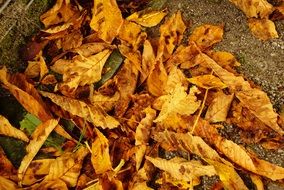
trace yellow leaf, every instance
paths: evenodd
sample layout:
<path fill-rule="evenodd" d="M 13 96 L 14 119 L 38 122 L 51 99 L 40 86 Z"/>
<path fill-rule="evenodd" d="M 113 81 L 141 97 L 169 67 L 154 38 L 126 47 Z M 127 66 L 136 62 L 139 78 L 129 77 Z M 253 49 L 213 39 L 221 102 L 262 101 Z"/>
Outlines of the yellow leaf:
<path fill-rule="evenodd" d="M 143 13 L 143 11 L 137 12 L 134 13 L 125 19 L 136 23 L 141 25 L 145 27 L 151 27 L 155 26 L 160 23 L 162 19 L 166 16 L 167 13 L 166 10 L 162 10 L 164 11 L 154 11 L 147 13 Z"/>
<path fill-rule="evenodd" d="M 94 43 L 89 43 L 83 44 L 79 47 L 72 50 L 72 52 L 78 53 L 80 55 L 84 57 L 88 57 L 92 55 L 96 54 L 103 51 L 103 50 L 108 49 L 112 50 L 116 48 L 116 46 L 108 44 L 109 43 L 101 42 L 92 42 Z"/>
<path fill-rule="evenodd" d="M 181 70 L 175 66 L 173 66 L 169 69 L 169 73 L 165 88 L 164 87 L 164 91 L 166 94 L 171 93 L 174 91 L 177 85 L 180 85 L 185 88 L 186 91 L 188 88 L 188 84 L 189 84 L 185 76 Z"/>
<path fill-rule="evenodd" d="M 250 171 L 256 174 L 264 176 L 273 180 L 277 180 L 284 179 L 284 168 L 273 164 L 264 160 L 262 160 L 248 153 L 242 146 L 238 145 L 232 141 L 226 139 L 220 135 L 218 133 L 217 129 L 204 120 L 200 120 L 197 127 L 197 134 L 202 137 L 206 139 L 209 143 L 215 145 L 216 148 L 232 161 L 245 169 Z"/>
<path fill-rule="evenodd" d="M 247 108 L 259 119 L 266 125 L 280 134 L 283 135 L 284 133 L 283 129 L 278 125 L 277 121 L 278 115 L 273 109 L 273 107 L 266 93 L 256 88 L 252 88 L 248 82 L 244 80 L 244 78 L 240 76 L 236 76 L 232 73 L 231 73 L 224 69 L 208 56 L 204 54 L 200 54 L 205 64 L 213 70 L 216 74 L 231 90 L 235 92 L 236 97 L 239 99 L 243 106 Z"/>
<path fill-rule="evenodd" d="M 90 27 L 95 31 L 98 33 L 98 37 L 108 43 L 111 43 L 118 33 L 122 24 L 123 24 L 123 19 L 119 8 L 115 0 L 94 0 L 94 5 L 92 11 L 93 15 L 90 23 Z"/>
<path fill-rule="evenodd" d="M 221 25 L 214 25 L 204 24 L 206 25 L 202 25 L 194 29 L 194 30 L 190 36 L 189 38 L 189 42 L 195 42 L 198 47 L 202 50 L 204 50 L 208 48 L 210 48 L 215 44 L 221 41 L 223 37 L 223 26 Z"/>
<path fill-rule="evenodd" d="M 146 115 L 140 122 L 136 129 L 135 136 L 135 145 L 139 147 L 138 148 L 135 154 L 136 164 L 136 169 L 137 171 L 140 167 L 143 159 L 146 152 L 146 145 L 148 145 L 148 142 L 150 138 L 151 128 L 154 120 L 156 116 L 156 111 L 150 107 L 145 108 L 143 111 Z"/>
<path fill-rule="evenodd" d="M 231 103 L 234 97 L 234 95 L 233 94 L 229 95 L 224 94 L 221 90 L 220 92 L 218 92 L 216 97 L 214 98 L 212 102 L 209 106 L 206 113 L 205 118 L 207 120 L 214 123 L 215 122 L 221 122 L 226 121 L 227 115 L 230 108 Z"/>
<path fill-rule="evenodd" d="M 37 184 L 34 185 L 29 188 L 32 190 L 37 190 L 42 189 L 42 190 L 46 189 L 63 190 L 68 190 L 68 188 L 64 181 L 63 181 L 59 179 L 54 179 L 56 180 L 48 181 L 42 181 L 41 183 Z"/>
<path fill-rule="evenodd" d="M 141 84 L 146 80 L 150 73 L 150 71 L 154 69 L 155 61 L 155 56 L 153 48 L 151 44 L 148 40 L 145 40 L 143 48 L 142 60 L 142 64 L 141 69 L 140 79 L 139 83 Z"/>
<path fill-rule="evenodd" d="M 66 22 L 75 14 L 75 10 L 74 9 L 71 5 L 70 0 L 57 0 L 54 6 L 49 10 L 45 13 L 41 15 L 40 19 L 43 24 L 44 24 L 46 28 L 52 25 L 54 25 L 62 22 Z"/>
<path fill-rule="evenodd" d="M 219 78 L 214 76 L 215 75 L 200 75 L 202 76 L 198 76 L 191 78 L 188 79 L 190 83 L 197 85 L 199 87 L 206 89 L 211 89 L 213 88 L 222 89 L 227 87 Z"/>
<path fill-rule="evenodd" d="M 135 91 L 137 83 L 138 77 L 138 71 L 135 65 L 130 60 L 126 59 L 125 60 L 122 66 L 116 75 L 114 79 L 119 93 L 120 93 L 120 98 L 117 105 L 115 107 L 115 116 L 119 116 L 119 117 L 123 116 L 128 107 L 129 103 L 131 99 L 130 97 Z"/>
<path fill-rule="evenodd" d="M 200 105 L 200 101 L 198 101 L 196 95 L 195 97 L 195 93 L 196 92 L 187 94 L 185 90 L 187 90 L 179 84 L 178 83 L 173 92 L 169 94 L 164 96 L 167 98 L 163 100 L 166 101 L 163 103 L 161 111 L 157 118 L 153 121 L 156 122 L 162 122 L 169 116 L 175 114 L 186 115 L 190 115 L 194 113 L 199 107 Z M 192 89 L 190 90 L 194 91 L 196 90 Z"/>
<path fill-rule="evenodd" d="M 143 33 L 142 30 L 141 26 L 135 23 L 128 21 L 124 21 L 124 22 L 121 28 L 120 29 L 118 37 L 122 42 L 122 44 L 126 45 L 127 46 L 133 51 L 137 51 L 141 44 L 146 39 L 147 35 L 144 31 Z"/>
<path fill-rule="evenodd" d="M 26 110 L 30 113 L 36 116 L 43 122 L 47 121 L 48 120 L 53 119 L 53 117 L 44 103 L 39 94 L 32 84 L 31 84 L 27 82 L 25 77 L 21 74 L 17 74 L 13 76 L 12 77 L 8 75 L 7 70 L 5 67 L 1 69 L 0 70 L 0 80 L 4 85 L 7 89 L 8 88 L 11 93 Z M 55 129 L 56 132 L 64 137 L 68 139 L 73 139 L 59 124 Z M 8 81 L 8 78 L 11 78 L 12 82 Z"/>
<path fill-rule="evenodd" d="M 186 26 L 182 20 L 182 16 L 180 11 L 178 11 L 178 12 L 172 15 L 160 28 L 160 35 L 158 51 L 157 56 L 158 59 L 162 58 L 162 62 L 166 61 L 169 58 L 173 52 L 176 46 L 180 44 L 183 37 L 183 34 L 186 28 Z"/>
<path fill-rule="evenodd" d="M 213 176 L 217 174 L 213 166 L 208 165 L 206 166 L 204 165 L 199 161 L 194 160 L 188 161 L 182 158 L 176 157 L 170 160 L 168 160 L 160 158 L 153 158 L 146 156 L 147 161 L 148 160 L 160 169 L 169 173 L 172 177 L 189 182 L 194 178 L 198 178 L 202 176 Z"/>
<path fill-rule="evenodd" d="M 234 56 L 234 55 L 228 52 L 220 51 L 215 51 L 217 52 L 213 52 L 211 56 L 214 61 L 215 61 L 221 66 L 226 68 L 226 66 L 230 66 L 232 67 L 236 66 L 240 66 L 240 64 Z"/>
<path fill-rule="evenodd" d="M 276 29 L 275 25 L 271 20 L 267 19 L 258 19 L 252 18 L 248 20 L 248 24 L 250 29 L 252 33 L 255 37 L 260 39 L 262 40 L 266 40 L 270 39 L 277 38 L 279 37 L 277 32 Z"/>
<path fill-rule="evenodd" d="M 264 190 L 264 185 L 261 179 L 261 177 L 254 174 L 250 174 L 251 179 L 254 184 L 256 188 L 256 190 Z"/>
<path fill-rule="evenodd" d="M 28 142 L 29 140 L 29 139 L 24 132 L 12 126 L 10 123 L 4 116 L 0 115 L 0 134 L 3 135 L 19 139 L 23 141 Z"/>
<path fill-rule="evenodd" d="M 147 86 L 148 90 L 152 95 L 157 96 L 161 96 L 163 93 L 163 88 L 165 87 L 168 77 L 168 76 L 161 58 L 158 60 L 157 60 L 147 79 Z"/>
<path fill-rule="evenodd" d="M 107 128 L 112 129 L 118 127 L 119 123 L 117 120 L 110 116 L 99 106 L 95 104 L 91 105 L 86 104 L 85 102 L 67 97 L 62 96 L 47 92 L 40 91 L 42 95 L 49 98 L 52 102 L 59 106 L 64 110 L 72 114 L 80 117 L 83 118 L 92 123 L 96 126 L 99 126 L 103 128 L 103 129 Z"/>
<path fill-rule="evenodd" d="M 47 138 L 49 135 L 57 125 L 58 123 L 58 121 L 54 119 L 50 119 L 43 123 L 38 126 L 37 127 L 33 133 L 32 133 L 30 142 L 29 143 L 26 148 L 27 153 L 21 162 L 20 166 L 18 170 L 18 175 L 20 186 L 27 169 L 31 162 L 34 158 Z"/>
<path fill-rule="evenodd" d="M 100 80 L 102 71 L 104 65 L 111 53 L 111 51 L 109 50 L 105 50 L 95 55 L 93 55 L 89 57 L 76 57 L 72 60 L 67 60 L 65 61 L 69 63 L 65 65 L 61 65 L 66 67 L 63 70 L 63 81 L 62 86 L 68 86 L 69 89 L 75 89 L 79 86 L 83 86 L 87 84 L 91 84 Z"/>
<path fill-rule="evenodd" d="M 135 69 L 141 72 L 142 72 L 141 67 L 142 58 L 141 55 L 140 51 L 136 50 L 133 48 L 127 46 L 123 43 L 124 44 L 119 45 L 119 50 L 122 55 L 127 59 L 124 60 L 130 61 L 133 65 Z"/>
<path fill-rule="evenodd" d="M 256 18 L 260 17 L 261 18 L 268 17 L 268 16 L 273 10 L 273 6 L 267 2 L 267 0 L 230 0 L 233 3 L 240 9 L 244 12 L 246 16 L 250 18 L 252 17 Z"/>
<path fill-rule="evenodd" d="M 195 154 L 199 156 L 210 164 L 212 164 L 217 172 L 220 178 L 224 184 L 227 189 L 237 189 L 248 190 L 244 183 L 240 177 L 234 169 L 232 164 L 221 157 L 220 157 L 218 153 L 203 141 L 203 139 L 198 136 L 194 136 L 189 133 L 184 134 L 182 133 L 177 133 L 167 131 L 163 132 L 157 133 L 153 136 L 155 140 L 160 143 L 165 143 L 169 146 L 184 151 Z M 213 160 L 215 162 L 209 162 Z"/>
<path fill-rule="evenodd" d="M 154 190 L 152 188 L 148 187 L 146 182 L 145 181 L 143 182 L 137 183 L 131 188 L 129 189 L 132 190 Z"/>
<path fill-rule="evenodd" d="M 19 189 L 17 185 L 12 181 L 1 176 L 0 177 L 0 189 L 3 190 L 17 190 Z"/>
<path fill-rule="evenodd" d="M 59 179 L 63 181 L 67 184 L 68 187 L 75 187 L 82 167 L 83 161 L 85 157 L 89 152 L 87 148 L 86 148 L 82 146 L 75 153 L 67 152 L 65 153 L 61 156 L 57 158 L 51 163 L 49 172 L 47 176 L 45 178 L 43 182 L 46 182 L 55 180 Z"/>
<path fill-rule="evenodd" d="M 95 140 L 92 144 L 92 154 L 91 158 L 92 164 L 95 170 L 96 174 L 102 174 L 110 170 L 113 170 L 112 165 L 110 158 L 109 151 L 109 144 L 108 140 L 99 130 L 95 128 L 96 134 L 97 134 L 97 138 Z"/>
<path fill-rule="evenodd" d="M 98 93 L 94 93 L 92 97 L 91 98 L 91 103 L 97 105 L 102 108 L 106 112 L 111 111 L 118 102 L 120 97 L 119 93 L 117 92 L 112 96 L 108 96 Z"/>
<path fill-rule="evenodd" d="M 43 176 L 47 175 L 49 173 L 50 167 L 50 166 L 55 159 L 42 159 L 40 160 L 36 160 L 32 161 L 27 169 L 22 182 L 23 185 L 31 185 L 44 178 Z"/>

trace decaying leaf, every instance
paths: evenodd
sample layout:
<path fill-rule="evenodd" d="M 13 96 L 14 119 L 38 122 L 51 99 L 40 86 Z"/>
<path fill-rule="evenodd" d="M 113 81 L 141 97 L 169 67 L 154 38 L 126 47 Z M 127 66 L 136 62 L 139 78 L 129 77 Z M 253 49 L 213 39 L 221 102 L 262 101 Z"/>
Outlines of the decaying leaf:
<path fill-rule="evenodd" d="M 144 14 L 143 12 L 136 12 L 131 15 L 127 17 L 127 20 L 134 22 L 141 25 L 145 27 L 151 27 L 155 26 L 160 23 L 162 19 L 166 16 L 167 13 L 166 10 L 162 10 L 164 11 L 154 11 L 147 13 Z"/>
<path fill-rule="evenodd" d="M 19 139 L 24 141 L 27 142 L 29 141 L 29 139 L 26 134 L 22 131 L 12 126 L 10 123 L 4 116 L 0 115 L 0 135 L 3 135 Z"/>
<path fill-rule="evenodd" d="M 140 167 L 146 151 L 146 147 L 148 144 L 150 137 L 151 128 L 154 120 L 156 116 L 156 111 L 153 109 L 149 107 L 147 107 L 144 111 L 146 115 L 140 122 L 136 129 L 135 138 L 135 145 L 138 146 L 138 149 L 135 155 L 136 157 L 136 169 L 137 171 Z"/>
<path fill-rule="evenodd" d="M 95 129 L 97 136 L 95 140 L 92 144 L 92 154 L 91 158 L 92 164 L 95 170 L 96 174 L 102 174 L 110 170 L 112 170 L 112 164 L 110 159 L 109 150 L 109 143 L 107 138 L 97 129 Z"/>
<path fill-rule="evenodd" d="M 16 170 L 10 161 L 6 156 L 4 151 L 0 145 L 0 176 L 1 176 L 7 179 L 11 179 L 13 180 L 16 176 L 17 171 Z M 0 188 L 1 186 L 1 182 L 0 183 Z M 1 178 L 0 180 L 1 181 Z"/>
<path fill-rule="evenodd" d="M 57 158 L 51 163 L 49 172 L 47 176 L 45 178 L 43 182 L 49 183 L 47 182 L 51 181 L 60 179 L 66 183 L 68 187 L 75 187 L 82 167 L 83 161 L 85 157 L 89 152 L 87 148 L 86 148 L 82 146 L 75 153 L 67 152 L 65 153 L 61 156 Z"/>
<path fill-rule="evenodd" d="M 186 115 L 190 115 L 192 114 L 198 109 L 200 105 L 200 101 L 198 101 L 196 95 L 195 97 L 195 93 L 196 93 L 194 89 L 191 89 L 192 93 L 187 94 L 185 90 L 185 88 L 178 84 L 175 88 L 173 92 L 167 95 L 164 95 L 165 98 L 163 99 L 164 103 L 162 104 L 162 108 L 160 113 L 158 116 L 154 121 L 155 122 L 161 122 L 164 120 L 169 116 L 175 114 Z"/>
<path fill-rule="evenodd" d="M 252 18 L 252 17 L 256 18 L 260 17 L 261 18 L 268 17 L 268 16 L 273 10 L 273 6 L 265 0 L 229 0 L 233 3 L 246 14 L 247 17 Z"/>
<path fill-rule="evenodd" d="M 94 5 L 92 11 L 93 15 L 91 20 L 90 27 L 98 33 L 99 38 L 110 44 L 117 35 L 123 23 L 123 19 L 120 11 L 115 0 L 94 0 Z"/>
<path fill-rule="evenodd" d="M 198 76 L 191 78 L 188 79 L 189 82 L 196 85 L 197 86 L 206 89 L 211 89 L 213 88 L 222 89 L 227 87 L 219 78 L 214 76 L 215 75 L 200 75 L 202 76 Z"/>
<path fill-rule="evenodd" d="M 279 37 L 277 32 L 276 29 L 275 25 L 271 20 L 267 19 L 261 19 L 251 18 L 248 20 L 248 24 L 251 31 L 254 36 L 262 40 L 266 40 L 270 39 L 277 38 Z"/>
<path fill-rule="evenodd" d="M 284 132 L 278 124 L 277 122 L 278 114 L 274 111 L 271 103 L 266 93 L 256 88 L 252 88 L 248 82 L 244 80 L 244 78 L 240 76 L 236 76 L 224 69 L 208 56 L 204 54 L 201 54 L 205 64 L 213 70 L 217 75 L 228 87 L 234 91 L 236 96 L 240 101 L 243 105 L 243 106 L 248 108 L 251 112 L 265 124 L 269 127 L 277 132 L 283 136 Z"/>
<path fill-rule="evenodd" d="M 198 47 L 202 50 L 204 50 L 208 48 L 210 48 L 215 44 L 221 41 L 223 37 L 223 27 L 225 26 L 219 25 L 214 25 L 204 24 L 206 25 L 202 25 L 194 29 L 191 36 L 189 38 L 189 42 L 195 42 Z"/>
<path fill-rule="evenodd" d="M 226 121 L 227 115 L 229 111 L 231 103 L 234 97 L 234 95 L 233 94 L 229 95 L 224 94 L 222 91 L 220 91 L 213 100 L 211 104 L 209 106 L 205 116 L 205 119 L 211 122 L 221 122 Z"/>
<path fill-rule="evenodd" d="M 108 128 L 112 129 L 117 127 L 120 123 L 115 119 L 107 114 L 100 106 L 95 104 L 91 105 L 87 105 L 85 102 L 74 99 L 67 97 L 62 96 L 51 93 L 41 91 L 42 95 L 49 98 L 53 102 L 59 106 L 64 110 L 71 113 L 72 114 L 83 118 L 92 123 L 96 126 L 99 126 L 103 128 Z"/>
<path fill-rule="evenodd" d="M 74 15 L 75 11 L 70 2 L 70 0 L 57 0 L 54 6 L 48 11 L 42 15 L 41 15 L 40 19 L 41 21 L 45 26 L 46 27 L 57 24 L 61 22 L 66 22 Z"/>
<path fill-rule="evenodd" d="M 183 37 L 183 34 L 186 28 L 186 27 L 182 19 L 182 16 L 180 11 L 178 11 L 178 12 L 172 15 L 160 28 L 160 35 L 158 51 L 157 56 L 158 59 L 162 59 L 163 62 L 167 60 L 170 57 L 174 50 L 176 46 L 180 44 Z"/>
<path fill-rule="evenodd" d="M 250 176 L 252 181 L 254 184 L 257 190 L 264 190 L 264 185 L 261 179 L 261 177 L 254 174 L 251 174 Z"/>
<path fill-rule="evenodd" d="M 1 176 L 0 177 L 0 186 L 1 190 L 14 190 L 18 189 L 18 186 L 12 181 Z"/>
<path fill-rule="evenodd" d="M 47 138 L 49 135 L 57 125 L 58 123 L 58 121 L 54 119 L 50 119 L 52 120 L 47 120 L 47 121 L 39 125 L 33 133 L 30 141 L 26 148 L 27 154 L 23 159 L 20 166 L 18 170 L 18 177 L 20 181 L 20 186 L 22 183 L 22 181 L 27 169 L 31 162 L 34 158 Z"/>

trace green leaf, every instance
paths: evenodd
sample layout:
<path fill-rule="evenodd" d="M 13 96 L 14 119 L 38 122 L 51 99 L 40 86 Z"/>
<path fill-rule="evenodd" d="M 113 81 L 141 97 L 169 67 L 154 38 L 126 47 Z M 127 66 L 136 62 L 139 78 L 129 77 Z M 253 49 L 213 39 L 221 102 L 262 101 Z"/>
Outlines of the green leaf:
<path fill-rule="evenodd" d="M 24 118 L 20 123 L 20 129 L 24 130 L 30 135 L 31 135 L 38 125 L 42 123 L 41 122 L 37 117 L 33 115 L 28 113 L 29 114 L 26 114 Z M 61 149 L 61 145 L 64 143 L 65 139 L 65 138 L 61 136 L 54 132 L 52 132 L 47 139 L 44 144 L 46 146 L 52 146 L 56 148 Z"/>
<path fill-rule="evenodd" d="M 100 81 L 99 81 L 94 84 L 94 88 L 96 89 L 103 85 L 104 83 L 114 76 L 114 75 L 119 68 L 122 63 L 124 59 L 124 58 L 119 51 L 120 50 L 114 50 L 110 56 L 107 60 L 104 66 L 103 71 L 106 71 L 103 75 Z"/>

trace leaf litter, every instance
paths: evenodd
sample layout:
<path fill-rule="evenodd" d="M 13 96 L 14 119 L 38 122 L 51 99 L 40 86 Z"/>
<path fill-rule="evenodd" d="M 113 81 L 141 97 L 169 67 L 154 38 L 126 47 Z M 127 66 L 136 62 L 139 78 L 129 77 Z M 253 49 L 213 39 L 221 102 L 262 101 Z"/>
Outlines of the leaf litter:
<path fill-rule="evenodd" d="M 185 30 L 189 27 L 179 11 L 169 16 L 166 9 L 139 9 L 136 3 L 117 2 L 113 0 L 99 1 L 84 4 L 67 0 L 57 0 L 54 6 L 40 17 L 45 27 L 36 37 L 45 43 L 39 54 L 33 57 L 24 73 L 10 74 L 5 67 L 0 69 L 0 83 L 15 97 L 28 113 L 18 128 L 11 125 L 7 118 L 0 116 L 0 134 L 26 142 L 26 154 L 22 160 L 18 169 L 14 167 L 1 149 L 1 162 L 0 185 L 1 189 L 131 189 L 194 189 L 201 183 L 204 176 L 218 176 L 215 187 L 229 189 L 248 189 L 244 179 L 240 173 L 247 173 L 257 189 L 264 189 L 265 180 L 273 180 L 283 184 L 284 168 L 262 159 L 246 146 L 238 144 L 223 136 L 219 129 L 223 128 L 223 124 L 233 124 L 249 137 L 247 141 L 261 144 L 278 149 L 283 142 L 284 124 L 282 116 L 275 112 L 267 95 L 257 86 L 236 71 L 240 64 L 233 54 L 225 51 L 213 51 L 214 44 L 222 42 L 225 26 L 206 24 L 195 28 L 189 37 L 187 44 L 182 42 Z M 240 0 L 232 0 L 246 15 L 253 34 L 263 40 L 278 37 L 269 16 L 275 8 L 264 0 L 255 0 L 250 3 Z M 159 25 L 160 29 L 160 37 L 154 38 L 147 34 L 147 28 Z M 173 158 L 167 159 L 160 154 L 161 151 L 172 152 L 176 151 L 186 154 L 186 158 L 174 154 Z M 51 136 L 55 131 L 57 136 Z"/>

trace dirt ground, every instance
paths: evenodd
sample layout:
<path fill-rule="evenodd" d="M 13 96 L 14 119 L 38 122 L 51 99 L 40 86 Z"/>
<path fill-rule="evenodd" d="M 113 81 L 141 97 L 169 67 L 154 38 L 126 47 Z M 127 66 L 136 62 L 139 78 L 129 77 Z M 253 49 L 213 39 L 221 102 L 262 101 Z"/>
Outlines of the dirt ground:
<path fill-rule="evenodd" d="M 252 36 L 248 28 L 245 15 L 227 0 L 168 0 L 167 5 L 169 11 L 174 12 L 178 10 L 182 11 L 185 20 L 192 22 L 192 27 L 188 30 L 187 35 L 197 26 L 205 23 L 216 24 L 225 24 L 225 33 L 223 41 L 216 46 L 215 49 L 228 51 L 236 55 L 241 63 L 240 72 L 261 86 L 271 99 L 275 108 L 279 111 L 284 103 L 284 22 L 276 22 L 277 30 L 280 38 L 264 42 L 257 39 Z M 23 69 L 23 65 L 20 59 L 19 47 L 23 44 L 27 42 L 29 36 L 39 30 L 40 26 L 38 19 L 38 15 L 46 10 L 51 0 L 33 0 L 35 1 L 22 0 L 12 1 L 9 6 L 0 13 L 0 64 L 6 65 L 13 70 Z M 260 157 L 279 165 L 284 166 L 284 150 L 272 151 L 266 151 L 258 145 L 249 145 Z M 225 132 L 228 136 L 237 143 L 241 143 L 237 129 L 231 126 L 227 126 Z M 205 177 L 199 189 L 210 189 L 212 183 L 214 179 Z M 273 182 L 268 182 L 266 186 L 268 190 L 279 190 L 284 188 Z M 4 4 L 5 0 L 0 2 L 0 7 Z M 33 3 L 27 7 L 29 1 Z"/>

